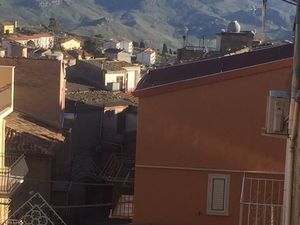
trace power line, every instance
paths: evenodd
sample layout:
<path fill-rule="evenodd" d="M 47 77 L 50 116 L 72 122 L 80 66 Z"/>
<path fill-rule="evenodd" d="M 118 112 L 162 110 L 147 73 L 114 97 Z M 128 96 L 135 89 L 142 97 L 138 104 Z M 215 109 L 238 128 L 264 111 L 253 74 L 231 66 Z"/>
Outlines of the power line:
<path fill-rule="evenodd" d="M 69 185 L 71 184 L 72 185 L 77 185 L 94 186 L 113 186 L 113 184 L 103 183 L 95 183 L 81 182 L 77 182 L 62 180 L 44 180 L 40 179 L 26 178 L 21 179 L 21 178 L 18 180 L 24 180 L 24 182 L 27 181 L 31 182 L 31 181 L 43 183 L 51 183 L 64 182 Z"/>

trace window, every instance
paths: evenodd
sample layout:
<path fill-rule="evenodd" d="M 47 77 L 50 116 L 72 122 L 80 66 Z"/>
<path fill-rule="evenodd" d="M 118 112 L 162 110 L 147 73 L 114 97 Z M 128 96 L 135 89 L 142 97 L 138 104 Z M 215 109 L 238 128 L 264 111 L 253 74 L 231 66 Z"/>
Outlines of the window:
<path fill-rule="evenodd" d="M 229 191 L 230 179 L 230 175 L 214 174 L 209 174 L 208 179 L 208 185 L 207 206 L 207 214 L 212 215 L 228 215 L 229 201 Z"/>

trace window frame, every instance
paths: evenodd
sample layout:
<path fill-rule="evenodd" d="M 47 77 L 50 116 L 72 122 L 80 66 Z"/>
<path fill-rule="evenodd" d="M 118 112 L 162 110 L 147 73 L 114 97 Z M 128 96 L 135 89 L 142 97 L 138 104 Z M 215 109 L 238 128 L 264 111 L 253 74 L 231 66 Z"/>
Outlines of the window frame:
<path fill-rule="evenodd" d="M 207 200 L 207 214 L 210 215 L 229 216 L 229 205 L 230 185 L 230 175 L 222 174 L 208 174 L 208 181 Z M 212 208 L 213 194 L 213 183 L 214 179 L 224 179 L 225 183 L 224 189 L 224 210 L 217 210 Z"/>

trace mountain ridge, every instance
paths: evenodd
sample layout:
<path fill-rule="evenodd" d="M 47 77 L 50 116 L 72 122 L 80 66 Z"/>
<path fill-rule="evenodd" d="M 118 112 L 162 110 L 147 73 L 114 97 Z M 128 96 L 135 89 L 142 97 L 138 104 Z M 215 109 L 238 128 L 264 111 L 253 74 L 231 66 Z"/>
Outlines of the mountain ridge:
<path fill-rule="evenodd" d="M 195 43 L 199 37 L 206 36 L 207 40 L 214 38 L 215 33 L 226 28 L 226 25 L 232 20 L 238 20 L 244 29 L 261 30 L 261 2 L 257 0 L 246 0 L 242 2 L 237 0 L 184 0 L 110 0 L 19 0 L 0 0 L 0 20 L 10 20 L 15 19 L 23 23 L 40 23 L 47 24 L 50 17 L 55 17 L 67 31 L 87 36 L 101 34 L 106 38 L 117 37 L 127 37 L 137 41 L 144 40 L 151 46 L 159 47 L 163 43 L 167 43 L 173 47 L 180 47 L 181 43 L 181 37 L 187 30 L 191 40 Z M 291 35 L 293 21 L 293 17 L 295 9 L 279 0 L 269 0 L 269 5 L 267 13 L 267 37 L 274 39 L 288 39 Z"/>

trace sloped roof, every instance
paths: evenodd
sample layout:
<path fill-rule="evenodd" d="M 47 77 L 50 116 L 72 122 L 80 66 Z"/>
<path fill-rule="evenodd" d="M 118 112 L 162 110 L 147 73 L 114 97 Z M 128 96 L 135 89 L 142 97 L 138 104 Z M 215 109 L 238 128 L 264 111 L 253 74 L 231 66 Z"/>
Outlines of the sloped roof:
<path fill-rule="evenodd" d="M 79 38 L 75 37 L 69 37 L 65 38 L 61 40 L 61 44 L 65 43 L 72 40 L 76 41 L 80 43 L 82 43 L 82 42 Z"/>
<path fill-rule="evenodd" d="M 108 106 L 120 106 L 118 105 L 127 106 L 137 106 L 138 104 L 138 99 L 133 96 L 132 95 L 121 92 L 114 92 L 102 90 L 75 90 L 77 91 L 67 92 L 66 98 L 69 100 L 81 102 L 85 104 L 101 107 Z"/>
<path fill-rule="evenodd" d="M 25 153 L 49 155 L 54 155 L 53 148 L 64 142 L 65 138 L 61 130 L 55 129 L 39 122 L 28 116 L 24 114 L 16 112 L 14 112 L 5 118 L 6 122 L 5 135 L 6 135 L 5 142 L 7 151 L 13 153 Z"/>
<path fill-rule="evenodd" d="M 84 62 L 88 63 L 97 67 L 101 69 L 102 67 L 104 70 L 113 71 L 117 71 L 124 70 L 124 67 L 129 67 L 134 66 L 133 64 L 122 61 L 111 61 L 103 60 L 92 59 L 88 60 L 81 60 Z"/>
<path fill-rule="evenodd" d="M 18 112 L 14 112 L 5 118 L 7 127 L 14 130 L 19 133 L 27 133 L 32 135 L 43 140 L 49 141 L 52 142 L 63 142 L 65 138 L 61 130 L 53 128 L 51 126 L 44 124 L 25 114 Z"/>
<path fill-rule="evenodd" d="M 42 38 L 49 37 L 53 37 L 53 35 L 46 33 L 42 33 L 40 34 L 24 35 L 11 35 L 9 38 L 15 41 L 18 41 L 29 40 Z"/>
<path fill-rule="evenodd" d="M 291 58 L 293 55 L 293 44 L 285 44 L 280 46 L 274 47 L 270 47 L 236 55 L 220 57 L 182 64 L 158 69 L 148 71 L 143 77 L 137 86 L 136 91 L 158 86 L 171 84 L 176 83 L 209 75 L 218 74 L 222 72 L 234 70 L 248 67 L 271 62 L 284 59 Z"/>

